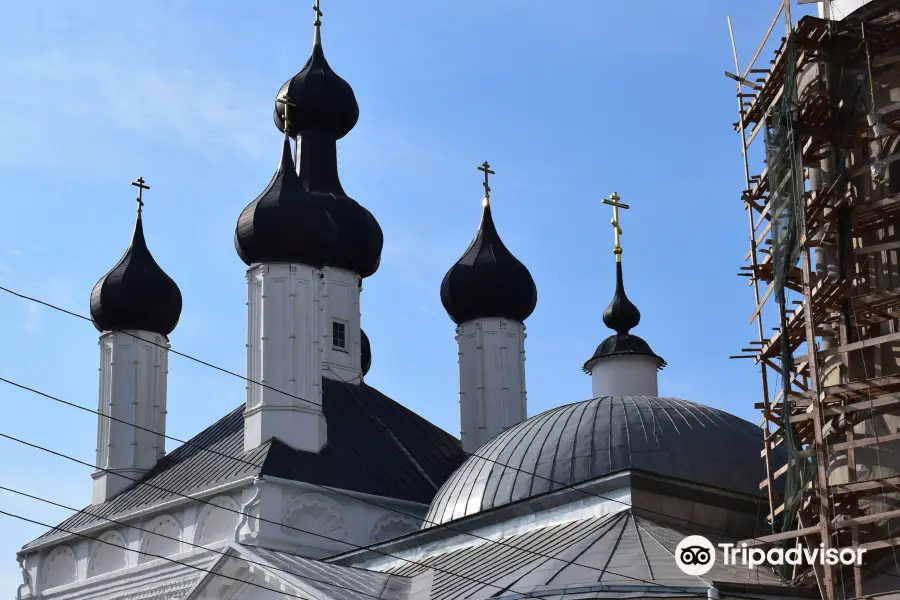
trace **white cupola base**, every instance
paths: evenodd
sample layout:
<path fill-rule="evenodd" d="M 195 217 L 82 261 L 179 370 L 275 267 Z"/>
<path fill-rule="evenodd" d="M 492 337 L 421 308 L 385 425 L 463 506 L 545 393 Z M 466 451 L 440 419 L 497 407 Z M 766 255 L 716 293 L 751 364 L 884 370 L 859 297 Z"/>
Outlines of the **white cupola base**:
<path fill-rule="evenodd" d="M 481 318 L 463 323 L 456 328 L 456 339 L 458 346 L 461 429 L 462 450 L 470 453 L 474 452 L 490 439 L 527 418 L 527 405 L 525 381 L 525 325 L 520 322 L 499 318 Z"/>
<path fill-rule="evenodd" d="M 607 396 L 658 396 L 658 372 L 660 365 L 659 359 L 651 356 L 622 354 L 603 358 L 595 361 L 590 370 L 592 381 L 592 396 L 595 398 Z"/>
<path fill-rule="evenodd" d="M 253 450 L 274 436 L 298 450 L 317 453 L 325 446 L 327 439 L 326 423 L 322 408 L 321 380 L 322 374 L 323 304 L 321 300 L 325 286 L 322 271 L 304 264 L 274 263 L 253 265 L 247 272 L 248 291 L 247 400 L 244 415 L 245 422 L 244 445 L 245 451 Z"/>
<path fill-rule="evenodd" d="M 165 453 L 166 398 L 168 340 L 166 336 L 148 331 L 133 330 L 117 332 L 104 332 L 99 339 L 100 351 L 98 421 L 98 437 L 96 455 L 96 463 L 100 470 L 93 473 L 93 487 L 92 502 L 97 505 L 111 499 L 153 467 Z"/>

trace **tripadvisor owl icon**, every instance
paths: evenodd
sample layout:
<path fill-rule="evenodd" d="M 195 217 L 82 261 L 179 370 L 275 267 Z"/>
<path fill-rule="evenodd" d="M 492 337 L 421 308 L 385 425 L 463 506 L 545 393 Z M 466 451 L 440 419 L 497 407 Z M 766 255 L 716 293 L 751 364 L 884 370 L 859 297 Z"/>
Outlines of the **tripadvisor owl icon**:
<path fill-rule="evenodd" d="M 696 576 L 704 575 L 712 568 L 715 562 L 715 549 L 712 543 L 705 537 L 696 535 L 692 535 L 683 539 L 677 546 L 675 552 L 675 561 L 680 570 L 686 574 Z"/>

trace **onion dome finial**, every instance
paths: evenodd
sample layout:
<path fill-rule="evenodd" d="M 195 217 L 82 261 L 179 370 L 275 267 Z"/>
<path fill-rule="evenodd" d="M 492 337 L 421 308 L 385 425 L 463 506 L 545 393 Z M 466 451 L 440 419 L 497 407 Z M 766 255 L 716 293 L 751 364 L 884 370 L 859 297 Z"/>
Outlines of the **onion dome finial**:
<path fill-rule="evenodd" d="M 485 195 L 481 222 L 475 237 L 466 252 L 448 271 L 441 284 L 441 298 L 443 306 L 453 321 L 458 324 L 478 318 L 505 318 L 522 322 L 535 310 L 537 299 L 537 288 L 529 271 L 504 245 L 496 229 L 492 216 L 489 194 L 488 176 L 494 173 L 486 161 L 478 168 L 485 174 Z"/>
<path fill-rule="evenodd" d="M 630 330 L 634 328 L 639 324 L 641 316 L 638 308 L 630 301 L 625 293 L 623 281 L 622 266 L 622 262 L 616 262 L 616 286 L 614 295 L 608 306 L 604 311 L 602 318 L 605 325 L 619 334 L 628 334 Z"/>
<path fill-rule="evenodd" d="M 296 103 L 297 110 L 292 111 L 292 118 L 287 131 L 292 138 L 300 135 L 304 130 L 312 128 L 329 131 L 337 140 L 343 137 L 357 124 L 359 116 L 359 108 L 353 91 L 350 85 L 333 71 L 325 58 L 321 40 L 321 18 L 323 14 L 317 0 L 313 7 L 317 16 L 314 22 L 314 42 L 312 52 L 303 69 L 282 86 L 277 95 L 278 101 L 287 95 Z M 285 132 L 284 113 L 284 104 L 276 103 L 274 118 L 276 125 L 280 131 Z"/>
<path fill-rule="evenodd" d="M 141 177 L 131 184 L 138 187 L 138 211 L 132 241 L 122 258 L 93 288 L 90 299 L 90 314 L 95 327 L 100 331 L 143 330 L 167 336 L 176 328 L 182 309 L 182 295 L 177 285 L 157 264 L 148 249 L 144 235 L 142 220 L 142 191 L 150 189 Z"/>
<path fill-rule="evenodd" d="M 304 188 L 295 170 L 289 137 L 285 132 L 281 158 L 277 171 L 264 191 L 244 209 L 237 223 L 235 234 L 235 247 L 240 258 L 248 265 L 265 262 L 294 262 L 320 267 L 327 263 L 335 251 L 337 240 L 337 230 L 334 222 L 321 199 L 316 198 Z M 293 105 L 291 98 L 284 98 L 285 109 Z"/>
<path fill-rule="evenodd" d="M 618 209 L 630 209 L 629 205 L 620 202 L 620 197 L 614 192 L 609 199 L 603 199 L 602 202 L 613 207 L 613 217 L 611 221 L 614 231 L 615 245 L 613 251 L 616 258 L 616 285 L 613 297 L 602 316 L 604 324 L 615 332 L 599 345 L 592 356 L 583 366 L 583 371 L 589 374 L 593 365 L 597 360 L 617 355 L 639 355 L 648 356 L 658 361 L 658 368 L 663 368 L 667 363 L 654 353 L 646 341 L 629 332 L 640 323 L 641 315 L 639 310 L 628 298 L 624 289 L 622 263 L 621 259 L 623 251 L 619 241 L 622 231 L 619 221 Z"/>

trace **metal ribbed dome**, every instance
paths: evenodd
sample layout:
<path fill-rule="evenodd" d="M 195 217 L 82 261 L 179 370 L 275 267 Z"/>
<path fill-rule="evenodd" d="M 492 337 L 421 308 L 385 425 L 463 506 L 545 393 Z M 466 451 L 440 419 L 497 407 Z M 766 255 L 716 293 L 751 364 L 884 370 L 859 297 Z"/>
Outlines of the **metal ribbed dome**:
<path fill-rule="evenodd" d="M 761 456 L 762 430 L 751 423 L 725 412 L 676 398 L 640 397 L 601 397 L 550 410 L 516 425 L 489 441 L 464 463 L 439 490 L 432 503 L 423 527 L 428 527 L 559 488 L 631 468 L 756 496 L 759 492 L 759 482 L 765 478 L 765 466 Z"/>
<path fill-rule="evenodd" d="M 176 328 L 182 309 L 182 296 L 177 284 L 157 265 L 146 244 L 143 229 L 141 212 L 139 209 L 131 244 L 119 262 L 95 284 L 90 297 L 90 312 L 93 324 L 100 332 L 109 331 L 142 330 L 167 336 Z"/>
<path fill-rule="evenodd" d="M 537 299 L 537 291 L 535 283 L 529 271 L 504 245 L 493 222 L 490 203 L 485 202 L 480 226 L 467 251 L 448 271 L 442 281 L 440 292 L 442 304 L 453 321 L 458 324 L 478 318 L 506 318 L 522 322 L 535 310 Z"/>
<path fill-rule="evenodd" d="M 282 85 L 277 95 L 274 116 L 275 123 L 280 131 L 285 132 L 284 112 L 286 99 L 296 106 L 296 110 L 290 110 L 288 133 L 294 138 L 308 129 L 328 130 L 337 140 L 343 137 L 358 123 L 359 109 L 352 87 L 332 69 L 325 58 L 321 40 L 320 22 L 317 17 L 312 53 L 301 71 Z"/>
<path fill-rule="evenodd" d="M 324 265 L 334 254 L 337 241 L 337 229 L 323 202 L 305 190 L 294 169 L 289 138 L 285 136 L 278 170 L 264 191 L 242 211 L 235 228 L 235 248 L 240 258 L 248 265 L 265 262 L 296 262 L 318 267 Z"/>

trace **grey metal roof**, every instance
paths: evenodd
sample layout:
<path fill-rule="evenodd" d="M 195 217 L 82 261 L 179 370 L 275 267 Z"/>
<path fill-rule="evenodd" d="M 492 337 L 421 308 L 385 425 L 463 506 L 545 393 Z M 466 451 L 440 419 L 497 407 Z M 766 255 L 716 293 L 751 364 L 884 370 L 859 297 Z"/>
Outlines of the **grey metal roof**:
<path fill-rule="evenodd" d="M 76 531 L 142 509 L 250 476 L 265 475 L 427 504 L 441 485 L 465 459 L 458 440 L 370 386 L 347 384 L 323 378 L 323 409 L 328 425 L 328 443 L 319 454 L 297 451 L 276 438 L 247 453 L 243 449 L 243 405 L 196 436 L 161 460 L 141 481 L 105 503 L 88 507 L 62 522 L 59 528 Z M 51 530 L 22 548 L 27 550 L 36 544 L 68 535 L 62 531 Z"/>
<path fill-rule="evenodd" d="M 294 584 L 300 583 L 310 586 L 322 592 L 331 600 L 405 600 L 409 597 L 410 580 L 398 575 L 336 565 L 285 553 L 252 546 L 240 546 L 240 552 L 253 563 L 271 566 L 270 574 Z"/>
<path fill-rule="evenodd" d="M 704 596 L 709 585 L 738 588 L 743 593 L 765 586 L 786 589 L 773 573 L 758 569 L 752 571 L 742 566 L 724 566 L 719 559 L 712 570 L 701 577 L 687 575 L 679 570 L 674 559 L 674 551 L 678 543 L 691 532 L 636 514 L 628 508 L 610 515 L 548 526 L 507 537 L 496 543 L 487 541 L 422 557 L 409 557 L 418 564 L 399 560 L 387 566 L 385 572 L 412 578 L 428 569 L 435 569 L 430 600 L 497 597 L 515 600 L 533 595 L 543 598 L 604 597 L 643 596 L 684 596 L 684 590 Z M 797 590 L 796 596 L 808 596 L 805 590 Z M 714 544 L 724 540 L 711 539 Z"/>
<path fill-rule="evenodd" d="M 675 398 L 639 397 L 601 397 L 553 409 L 524 421 L 495 437 L 469 458 L 443 486 L 433 501 L 423 527 L 443 523 L 494 507 L 629 468 L 642 469 L 653 473 L 758 496 L 760 483 L 765 477 L 765 466 L 761 457 L 762 433 L 759 427 L 723 411 Z"/>

